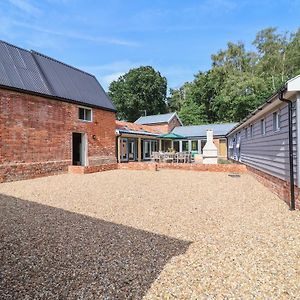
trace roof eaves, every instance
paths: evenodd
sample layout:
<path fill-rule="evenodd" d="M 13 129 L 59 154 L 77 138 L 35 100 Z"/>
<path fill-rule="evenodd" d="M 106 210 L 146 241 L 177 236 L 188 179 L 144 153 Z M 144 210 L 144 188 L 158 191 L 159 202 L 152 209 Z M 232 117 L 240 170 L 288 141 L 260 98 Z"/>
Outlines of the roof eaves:
<path fill-rule="evenodd" d="M 118 129 L 116 130 L 122 133 L 134 134 L 139 135 L 145 135 L 154 136 L 158 136 L 161 134 L 156 134 L 143 131 L 126 130 L 124 130 L 126 129 Z"/>

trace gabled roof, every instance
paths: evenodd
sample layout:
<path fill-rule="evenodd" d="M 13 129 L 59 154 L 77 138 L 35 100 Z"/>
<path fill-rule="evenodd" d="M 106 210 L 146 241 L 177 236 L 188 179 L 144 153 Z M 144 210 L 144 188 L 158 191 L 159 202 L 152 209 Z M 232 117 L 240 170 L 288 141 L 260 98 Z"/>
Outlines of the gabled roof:
<path fill-rule="evenodd" d="M 183 126 L 175 127 L 172 132 L 181 135 L 188 137 L 206 137 L 206 131 L 210 129 L 210 130 L 214 130 L 213 131 L 214 136 L 218 136 L 221 137 L 226 135 L 233 127 L 237 125 L 237 123 L 225 123 L 223 124 L 211 124 L 201 125 Z"/>
<path fill-rule="evenodd" d="M 0 41 L 0 86 L 25 92 L 49 97 L 64 101 L 79 103 L 84 105 L 102 108 L 108 110 L 115 111 L 115 107 L 95 77 L 95 76 L 36 52 L 23 49 L 2 41 Z"/>
<path fill-rule="evenodd" d="M 163 133 L 160 129 L 155 126 L 150 126 L 132 123 L 130 122 L 120 121 L 116 120 L 116 130 L 123 133 L 140 134 L 142 134 L 147 135 L 145 134 L 154 135 L 160 135 Z"/>
<path fill-rule="evenodd" d="M 164 123 L 168 123 L 176 116 L 180 123 L 181 125 L 182 123 L 178 116 L 176 112 L 172 112 L 174 113 L 161 114 L 155 115 L 143 116 L 136 120 L 135 123 L 138 124 L 153 124 Z"/>

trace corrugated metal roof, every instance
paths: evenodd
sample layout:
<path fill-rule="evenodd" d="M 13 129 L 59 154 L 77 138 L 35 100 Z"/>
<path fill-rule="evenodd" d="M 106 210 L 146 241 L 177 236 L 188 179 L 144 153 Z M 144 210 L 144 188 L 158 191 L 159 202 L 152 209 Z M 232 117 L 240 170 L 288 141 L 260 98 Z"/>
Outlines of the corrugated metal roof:
<path fill-rule="evenodd" d="M 22 49 L 2 41 L 0 41 L 0 85 L 53 97 L 63 100 L 67 100 L 115 111 L 115 107 L 95 77 L 92 75 L 58 61 L 39 53 Z"/>
<path fill-rule="evenodd" d="M 205 137 L 206 135 L 206 131 L 210 129 L 214 131 L 213 132 L 214 136 L 224 136 L 238 123 L 227 123 L 223 124 L 211 124 L 201 125 L 187 126 L 183 126 L 175 127 L 172 132 L 181 135 L 188 137 Z"/>
<path fill-rule="evenodd" d="M 172 113 L 163 114 L 155 115 L 143 116 L 136 120 L 135 123 L 138 124 L 148 124 L 163 123 L 167 123 L 177 114 L 174 112 Z"/>
<path fill-rule="evenodd" d="M 0 42 L 0 84 L 6 86 L 19 89 L 32 91 L 33 92 L 49 95 L 51 95 L 51 93 L 45 82 L 44 78 L 39 69 L 32 55 L 29 51 L 19 48 L 1 41 Z"/>

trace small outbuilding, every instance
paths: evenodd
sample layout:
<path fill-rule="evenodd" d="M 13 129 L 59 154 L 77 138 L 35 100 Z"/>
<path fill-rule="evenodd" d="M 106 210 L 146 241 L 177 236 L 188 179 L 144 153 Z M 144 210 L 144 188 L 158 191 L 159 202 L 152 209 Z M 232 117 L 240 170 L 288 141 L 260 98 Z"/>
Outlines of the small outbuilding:
<path fill-rule="evenodd" d="M 115 142 L 115 107 L 95 77 L 90 74 L 59 61 L 34 51 L 29 51 L 4 42 L 0 40 L 0 178 L 0 182 L 29 178 L 66 172 L 69 165 L 92 166 L 116 162 L 115 155 L 116 151 Z"/>

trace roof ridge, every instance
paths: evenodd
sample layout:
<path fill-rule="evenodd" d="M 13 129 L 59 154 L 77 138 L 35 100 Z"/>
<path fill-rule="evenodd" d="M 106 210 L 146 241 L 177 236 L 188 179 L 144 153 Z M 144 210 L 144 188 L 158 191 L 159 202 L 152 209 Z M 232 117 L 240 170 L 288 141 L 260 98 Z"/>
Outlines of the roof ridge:
<path fill-rule="evenodd" d="M 80 72 L 88 75 L 95 78 L 96 79 L 95 75 L 92 74 L 82 70 L 78 68 L 63 62 L 58 60 L 54 58 L 44 54 L 36 51 L 34 50 L 30 50 L 29 52 L 33 54 L 35 54 L 51 60 L 58 63 L 73 69 Z"/>
<path fill-rule="evenodd" d="M 46 58 L 61 64 L 88 75 L 93 77 L 96 79 L 95 75 L 88 72 L 82 70 L 78 68 L 63 62 L 58 60 L 54 58 L 39 52 L 32 49 L 30 50 L 17 46 L 1 39 L 0 38 L 0 43 L 3 43 L 12 47 L 26 52 L 30 54 L 34 54 L 39 55 Z"/>
<path fill-rule="evenodd" d="M 228 122 L 224 123 L 213 123 L 205 124 L 193 125 L 189 125 L 179 126 L 182 127 L 190 127 L 203 126 L 218 125 L 227 125 L 232 124 L 236 124 L 239 122 Z"/>
<path fill-rule="evenodd" d="M 0 39 L 0 43 L 3 43 L 17 49 L 24 51 L 28 53 L 31 53 L 31 51 L 29 51 L 29 50 L 15 45 Z"/>

